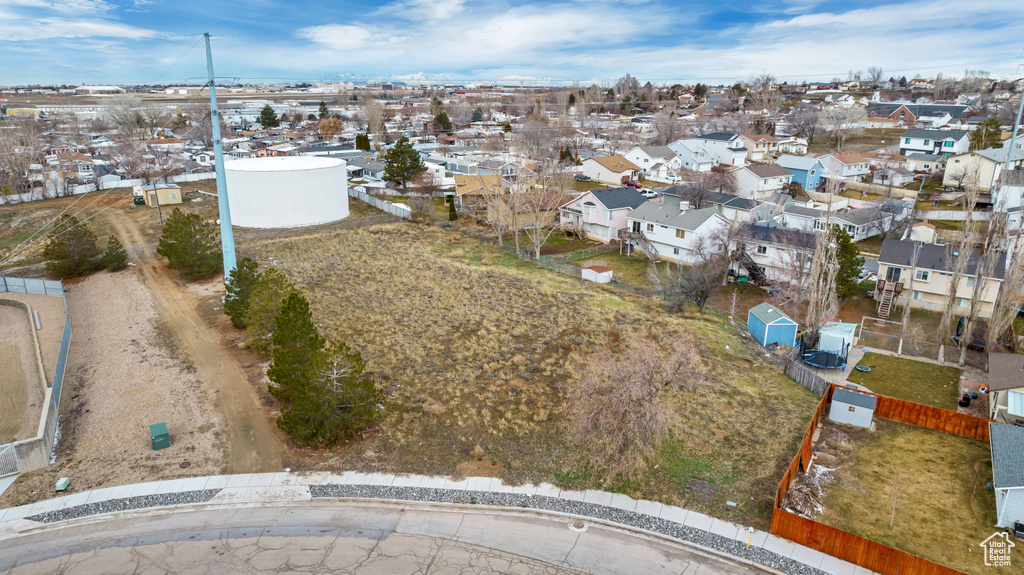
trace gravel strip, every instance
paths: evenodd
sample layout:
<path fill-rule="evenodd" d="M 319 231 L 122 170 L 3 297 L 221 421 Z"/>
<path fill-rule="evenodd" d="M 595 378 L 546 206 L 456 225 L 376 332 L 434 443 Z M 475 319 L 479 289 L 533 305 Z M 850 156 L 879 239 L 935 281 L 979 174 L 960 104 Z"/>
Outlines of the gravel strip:
<path fill-rule="evenodd" d="M 210 501 L 221 489 L 210 489 L 172 493 L 147 495 L 109 500 L 100 502 L 85 504 L 47 512 L 24 518 L 28 520 L 44 523 L 51 523 L 79 518 L 104 513 L 185 504 L 203 503 Z"/>
<path fill-rule="evenodd" d="M 383 499 L 514 507 L 551 511 L 594 518 L 662 534 L 693 543 L 785 573 L 796 575 L 828 575 L 825 572 L 759 547 L 746 548 L 746 543 L 649 515 L 596 504 L 565 500 L 546 496 L 478 491 L 466 491 L 429 488 L 327 484 L 309 486 L 312 498 L 348 498 Z"/>

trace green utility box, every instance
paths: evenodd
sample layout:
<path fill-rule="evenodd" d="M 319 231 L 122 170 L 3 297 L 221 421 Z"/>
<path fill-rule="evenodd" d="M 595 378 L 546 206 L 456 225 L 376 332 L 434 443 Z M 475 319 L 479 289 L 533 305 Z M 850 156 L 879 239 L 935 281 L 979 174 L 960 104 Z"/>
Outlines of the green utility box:
<path fill-rule="evenodd" d="M 151 438 L 153 450 L 159 450 L 170 447 L 171 443 L 166 422 L 150 425 Z"/>
<path fill-rule="evenodd" d="M 142 196 L 135 196 L 133 202 L 135 206 L 144 206 L 145 204 L 145 198 Z"/>

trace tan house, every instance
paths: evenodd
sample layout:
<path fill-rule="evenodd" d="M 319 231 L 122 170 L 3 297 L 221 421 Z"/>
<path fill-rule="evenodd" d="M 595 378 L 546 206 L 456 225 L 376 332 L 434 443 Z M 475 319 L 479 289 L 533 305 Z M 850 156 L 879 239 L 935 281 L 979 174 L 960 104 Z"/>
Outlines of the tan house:
<path fill-rule="evenodd" d="M 989 418 L 999 422 L 1024 425 L 1024 355 L 1012 353 L 992 353 L 988 355 Z"/>
<path fill-rule="evenodd" d="M 885 239 L 878 260 L 879 265 L 878 280 L 874 294 L 878 304 L 879 317 L 886 318 L 892 307 L 909 303 L 912 308 L 919 308 L 937 312 L 942 312 L 952 289 L 953 257 L 947 246 L 903 240 Z M 979 277 L 975 276 L 982 256 L 976 251 L 972 251 L 966 271 L 960 278 L 956 287 L 955 314 L 966 315 Z M 980 318 L 989 318 L 1004 276 L 1006 253 L 1000 253 L 990 276 L 981 278 L 984 283 L 980 290 Z M 918 255 L 914 261 L 915 250 Z"/>
<path fill-rule="evenodd" d="M 581 168 L 583 174 L 596 181 L 620 185 L 632 180 L 639 180 L 643 169 L 622 155 L 613 156 L 604 156 L 591 158 L 583 161 Z"/>
<path fill-rule="evenodd" d="M 146 205 L 152 207 L 183 203 L 181 188 L 176 184 L 153 184 L 145 186 L 134 186 L 133 191 L 135 197 L 143 197 Z"/>
<path fill-rule="evenodd" d="M 773 136 L 765 134 L 743 134 L 744 147 L 748 149 L 748 160 L 757 161 L 765 160 L 767 157 L 776 155 L 779 151 L 779 140 Z"/>
<path fill-rule="evenodd" d="M 486 196 L 503 192 L 504 182 L 503 177 L 499 174 L 493 175 L 454 175 L 455 187 L 456 207 L 461 211 L 464 207 L 472 209 L 484 209 L 487 204 Z"/>
<path fill-rule="evenodd" d="M 1008 148 L 989 148 L 989 149 L 973 151 L 953 156 L 947 159 L 942 185 L 949 188 L 964 188 L 970 186 L 975 186 L 981 190 L 988 191 L 994 186 L 1006 163 Z M 1024 165 L 1024 150 L 1016 149 L 1013 154 L 1011 160 L 1011 166 L 1016 167 Z"/>

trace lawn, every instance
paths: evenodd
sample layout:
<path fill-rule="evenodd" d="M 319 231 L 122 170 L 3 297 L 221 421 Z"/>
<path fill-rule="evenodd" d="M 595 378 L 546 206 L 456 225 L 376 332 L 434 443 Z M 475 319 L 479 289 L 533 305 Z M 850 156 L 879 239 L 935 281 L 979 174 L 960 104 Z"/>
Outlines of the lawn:
<path fill-rule="evenodd" d="M 351 197 L 350 196 L 349 201 L 350 217 L 353 218 L 384 214 L 385 212 L 381 211 L 367 203 Z"/>
<path fill-rule="evenodd" d="M 360 351 L 386 395 L 382 436 L 334 450 L 298 451 L 299 469 L 345 469 L 432 474 L 499 476 L 515 483 L 548 481 L 576 489 L 603 488 L 678 505 L 764 528 L 769 521 L 774 489 L 818 399 L 784 375 L 731 328 L 717 320 L 698 320 L 667 312 L 660 302 L 609 291 L 522 260 L 452 230 L 412 223 L 397 223 L 354 230 L 314 233 L 306 236 L 239 243 L 239 253 L 279 267 L 309 297 L 314 318 L 325 338 L 343 341 Z M 658 456 L 631 479 L 603 480 L 598 471 L 604 463 L 591 457 L 588 445 L 574 442 L 567 432 L 566 396 L 578 376 L 574 359 L 619 352 L 621 342 L 633 334 L 644 338 L 645 345 L 691 337 L 701 358 L 691 373 L 705 383 L 696 392 L 670 386 L 659 393 L 672 414 L 671 432 Z"/>
<path fill-rule="evenodd" d="M 835 481 L 824 486 L 825 494 L 822 500 L 825 510 L 816 520 L 840 529 L 919 556 L 966 573 L 981 575 L 1019 573 L 1024 560 L 1024 545 L 1017 544 L 1011 559 L 1017 569 L 986 567 L 979 543 L 995 532 L 996 512 L 993 492 L 985 487 L 992 479 L 989 447 L 987 443 L 882 419 L 875 419 L 877 431 L 871 432 L 848 426 L 824 428 L 817 449 L 816 463 L 834 469 Z"/>
<path fill-rule="evenodd" d="M 879 394 L 945 409 L 955 410 L 959 387 L 960 369 L 876 353 L 866 353 L 858 365 L 871 367 L 871 372 L 851 371 L 848 380 L 865 386 L 873 392 Z"/>
<path fill-rule="evenodd" d="M 895 144 L 905 128 L 869 128 L 855 131 L 848 136 L 843 145 L 843 151 L 871 152 L 878 148 Z M 810 152 L 829 152 L 835 150 L 835 142 L 822 132 L 808 147 Z"/>
<path fill-rule="evenodd" d="M 884 239 L 881 235 L 877 235 L 858 242 L 855 244 L 862 256 L 865 254 L 869 254 L 877 256 L 880 252 Z"/>
<path fill-rule="evenodd" d="M 648 273 L 651 262 L 647 257 L 636 253 L 632 256 L 621 255 L 616 252 L 610 252 L 571 263 L 582 268 L 594 266 L 603 266 L 612 268 L 614 277 L 619 280 L 646 286 L 650 284 Z M 657 262 L 660 266 L 668 265 L 663 262 Z"/>
<path fill-rule="evenodd" d="M 572 185 L 575 190 L 582 192 L 605 188 L 610 186 L 601 182 L 591 180 L 585 181 L 581 181 L 573 180 Z"/>

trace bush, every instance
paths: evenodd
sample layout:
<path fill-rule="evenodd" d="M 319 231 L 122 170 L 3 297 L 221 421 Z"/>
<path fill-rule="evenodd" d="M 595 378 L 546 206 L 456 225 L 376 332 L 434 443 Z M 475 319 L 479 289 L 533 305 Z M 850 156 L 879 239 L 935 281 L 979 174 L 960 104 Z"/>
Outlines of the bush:
<path fill-rule="evenodd" d="M 257 263 L 249 257 L 243 257 L 237 261 L 236 267 L 231 273 L 226 283 L 226 293 L 224 307 L 224 311 L 231 319 L 231 323 L 235 328 L 242 329 L 246 327 L 245 316 L 249 306 L 250 297 L 255 286 L 261 278 Z"/>
<path fill-rule="evenodd" d="M 267 371 L 268 378 L 276 385 L 270 388 L 270 392 L 276 397 L 283 400 L 290 400 L 296 396 L 297 391 L 310 381 L 313 356 L 324 347 L 324 342 L 319 336 L 312 319 L 308 301 L 298 293 L 292 291 L 283 301 L 275 321 L 275 326 L 272 338 L 272 347 L 273 359 Z"/>
<path fill-rule="evenodd" d="M 297 290 L 285 275 L 274 268 L 268 268 L 261 274 L 260 278 L 253 287 L 249 296 L 249 301 L 243 316 L 243 320 L 247 327 L 247 341 L 250 348 L 254 353 L 265 357 L 271 355 L 272 345 L 272 338 L 276 323 L 276 319 L 283 300 L 291 293 Z"/>
<path fill-rule="evenodd" d="M 96 242 L 96 237 L 90 226 L 81 222 L 74 215 L 62 215 L 56 221 L 49 234 L 49 240 L 43 251 L 43 255 L 46 261 L 45 267 L 48 275 L 60 279 L 82 275 L 95 270 L 99 264 L 96 257 L 101 254 Z"/>
<path fill-rule="evenodd" d="M 167 258 L 169 268 L 178 270 L 183 276 L 190 280 L 204 279 L 215 276 L 222 268 L 222 256 L 217 240 L 215 227 L 196 214 L 182 212 L 179 208 L 175 208 L 165 223 L 157 251 L 158 254 Z"/>
<path fill-rule="evenodd" d="M 107 248 L 101 259 L 102 266 L 109 271 L 114 272 L 126 269 L 128 264 L 127 259 L 127 252 L 116 236 L 111 235 L 108 240 Z"/>

